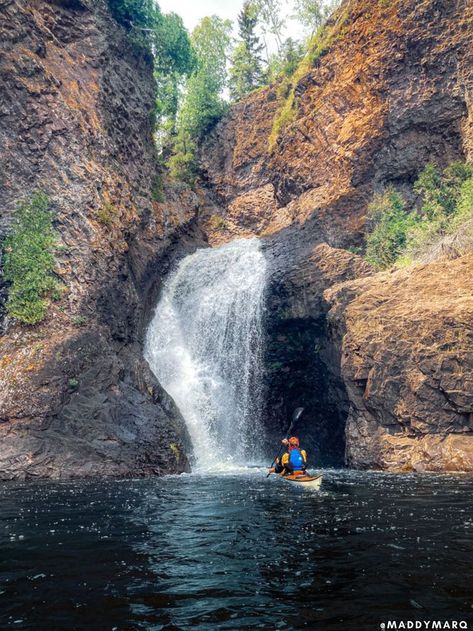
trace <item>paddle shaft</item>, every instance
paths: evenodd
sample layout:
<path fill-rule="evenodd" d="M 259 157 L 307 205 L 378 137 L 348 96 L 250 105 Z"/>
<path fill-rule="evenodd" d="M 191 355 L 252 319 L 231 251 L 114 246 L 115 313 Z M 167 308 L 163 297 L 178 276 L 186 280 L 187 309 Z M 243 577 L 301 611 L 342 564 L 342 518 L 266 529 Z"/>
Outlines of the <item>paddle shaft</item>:
<path fill-rule="evenodd" d="M 281 444 L 278 452 L 275 458 L 274 458 L 270 468 L 272 468 L 280 456 L 282 450 L 285 445 Z M 285 439 L 286 441 L 289 437 L 292 431 L 292 428 L 294 424 L 294 422 L 292 422 L 286 435 Z"/>

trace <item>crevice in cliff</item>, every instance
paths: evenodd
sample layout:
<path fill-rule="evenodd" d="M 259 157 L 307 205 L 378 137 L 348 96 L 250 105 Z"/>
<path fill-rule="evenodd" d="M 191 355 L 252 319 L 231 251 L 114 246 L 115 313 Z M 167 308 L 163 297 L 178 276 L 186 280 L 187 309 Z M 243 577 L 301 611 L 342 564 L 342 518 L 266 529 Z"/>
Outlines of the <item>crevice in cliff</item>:
<path fill-rule="evenodd" d="M 343 466 L 345 462 L 345 427 L 349 406 L 348 398 L 340 372 L 340 351 L 338 338 L 332 338 L 327 320 L 328 307 L 323 298 L 323 291 L 331 282 L 325 277 L 321 266 L 327 263 L 330 256 L 338 257 L 344 261 L 343 265 L 334 264 L 330 273 L 339 279 L 353 275 L 353 262 L 357 257 L 341 250 L 334 250 L 324 244 L 303 254 L 285 250 L 285 246 L 278 242 L 269 247 L 273 256 L 272 277 L 268 290 L 266 322 L 265 380 L 266 398 L 265 421 L 270 440 L 274 443 L 287 429 L 293 410 L 300 405 L 306 409 L 297 428 L 297 433 L 311 454 L 311 462 L 321 466 Z"/>
<path fill-rule="evenodd" d="M 265 362 L 266 398 L 265 421 L 268 433 L 273 443 L 285 433 L 293 411 L 297 407 L 302 406 L 305 410 L 295 431 L 311 454 L 311 461 L 318 466 L 343 466 L 345 455 L 345 425 L 348 407 L 348 401 L 342 382 L 336 379 L 336 366 L 328 365 L 334 353 L 329 347 L 324 315 L 317 319 L 305 318 L 284 318 L 274 321 L 268 331 Z M 276 314 L 270 310 L 267 318 L 278 318 Z"/>

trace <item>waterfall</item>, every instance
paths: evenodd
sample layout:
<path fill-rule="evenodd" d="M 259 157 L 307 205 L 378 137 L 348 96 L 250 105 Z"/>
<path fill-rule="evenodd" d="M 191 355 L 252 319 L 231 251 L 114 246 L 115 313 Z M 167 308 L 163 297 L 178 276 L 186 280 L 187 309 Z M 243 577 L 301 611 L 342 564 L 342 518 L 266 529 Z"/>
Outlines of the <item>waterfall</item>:
<path fill-rule="evenodd" d="M 260 416 L 262 395 L 262 321 L 267 265 L 257 238 L 246 240 L 237 240 L 218 248 L 202 249 L 183 259 L 167 280 L 146 337 L 145 356 L 160 383 L 173 398 L 185 419 L 192 442 L 198 467 L 214 467 L 224 463 L 247 464 L 261 456 L 263 433 Z"/>

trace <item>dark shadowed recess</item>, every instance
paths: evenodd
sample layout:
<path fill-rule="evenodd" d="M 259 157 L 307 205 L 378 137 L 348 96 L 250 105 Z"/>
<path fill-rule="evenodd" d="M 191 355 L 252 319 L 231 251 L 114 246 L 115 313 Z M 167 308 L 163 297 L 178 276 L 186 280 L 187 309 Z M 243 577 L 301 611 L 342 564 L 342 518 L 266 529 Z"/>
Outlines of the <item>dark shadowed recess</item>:
<path fill-rule="evenodd" d="M 307 226 L 302 230 L 292 226 L 264 243 L 270 267 L 270 277 L 267 290 L 265 321 L 266 340 L 264 354 L 265 422 L 270 443 L 273 447 L 287 432 L 294 409 L 300 406 L 304 407 L 304 412 L 294 430 L 309 452 L 309 463 L 314 466 L 343 466 L 345 459 L 345 425 L 349 404 L 344 385 L 339 372 L 339 349 L 334 347 L 328 335 L 326 318 L 327 306 L 323 299 L 323 285 L 309 277 L 313 272 L 309 257 L 316 244 L 313 226 Z"/>

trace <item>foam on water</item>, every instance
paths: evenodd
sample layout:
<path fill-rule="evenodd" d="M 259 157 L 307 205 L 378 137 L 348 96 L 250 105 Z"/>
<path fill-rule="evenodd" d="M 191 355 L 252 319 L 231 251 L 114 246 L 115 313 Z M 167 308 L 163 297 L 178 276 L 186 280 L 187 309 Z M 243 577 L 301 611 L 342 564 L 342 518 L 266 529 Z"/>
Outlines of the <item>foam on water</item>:
<path fill-rule="evenodd" d="M 248 463 L 260 457 L 263 430 L 260 422 L 262 369 L 262 322 L 267 266 L 259 241 L 255 239 L 235 241 L 218 248 L 200 250 L 182 260 L 166 283 L 147 334 L 145 349 L 145 357 L 162 385 L 175 401 L 185 419 L 194 448 L 197 468 L 211 469 L 215 471 L 234 470 L 236 463 Z"/>

